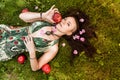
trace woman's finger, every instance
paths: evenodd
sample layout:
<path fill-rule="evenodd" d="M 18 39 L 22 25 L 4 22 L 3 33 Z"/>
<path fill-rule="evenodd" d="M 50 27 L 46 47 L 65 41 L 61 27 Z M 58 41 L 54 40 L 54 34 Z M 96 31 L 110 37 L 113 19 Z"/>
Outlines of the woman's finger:
<path fill-rule="evenodd" d="M 55 21 L 51 20 L 51 23 L 55 23 Z"/>
<path fill-rule="evenodd" d="M 24 40 L 25 43 L 27 40 L 27 35 Z"/>
<path fill-rule="evenodd" d="M 55 5 L 53 5 L 50 9 L 50 10 L 54 9 Z"/>
<path fill-rule="evenodd" d="M 31 38 L 29 34 L 28 37 L 28 41 L 31 41 Z"/>
<path fill-rule="evenodd" d="M 33 40 L 32 36 L 29 35 L 29 36 L 30 41 L 34 41 Z"/>
<path fill-rule="evenodd" d="M 24 42 L 26 45 L 28 42 L 29 41 L 28 36 L 26 36 Z"/>
<path fill-rule="evenodd" d="M 59 8 L 55 8 L 53 9 L 54 13 L 58 12 L 56 13 L 60 13 L 58 9 Z"/>
<path fill-rule="evenodd" d="M 32 42 L 33 40 L 32 36 L 31 35 L 30 38 Z"/>
<path fill-rule="evenodd" d="M 59 11 L 55 10 L 54 13 L 61 13 Z"/>
<path fill-rule="evenodd" d="M 27 44 L 26 40 L 23 41 L 25 45 Z"/>
<path fill-rule="evenodd" d="M 57 11 L 58 11 L 58 8 L 55 8 L 52 10 Z"/>
<path fill-rule="evenodd" d="M 27 36 L 26 39 L 27 43 L 29 40 L 29 36 Z"/>

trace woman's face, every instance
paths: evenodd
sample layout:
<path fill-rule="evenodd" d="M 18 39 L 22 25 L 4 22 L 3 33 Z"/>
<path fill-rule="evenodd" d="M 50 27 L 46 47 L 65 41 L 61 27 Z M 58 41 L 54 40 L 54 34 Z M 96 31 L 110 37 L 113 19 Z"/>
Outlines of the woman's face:
<path fill-rule="evenodd" d="M 77 25 L 75 19 L 72 17 L 67 17 L 63 19 L 62 20 L 62 21 L 56 25 L 56 28 L 61 32 L 67 35 L 71 35 L 72 33 L 76 31 L 77 27 Z"/>

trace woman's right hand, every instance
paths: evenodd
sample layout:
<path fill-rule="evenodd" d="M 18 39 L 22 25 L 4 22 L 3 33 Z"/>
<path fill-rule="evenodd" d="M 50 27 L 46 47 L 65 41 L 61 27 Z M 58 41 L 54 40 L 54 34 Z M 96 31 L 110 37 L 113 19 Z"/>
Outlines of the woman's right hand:
<path fill-rule="evenodd" d="M 32 36 L 29 36 L 29 35 L 25 37 L 24 43 L 30 54 L 36 53 L 35 52 L 35 47 Z"/>
<path fill-rule="evenodd" d="M 52 19 L 55 12 L 59 13 L 59 11 L 57 7 L 56 9 L 54 4 L 49 10 L 42 14 L 42 16 L 43 20 L 44 20 L 51 23 L 55 23 L 56 22 L 52 20 L 54 19 Z"/>

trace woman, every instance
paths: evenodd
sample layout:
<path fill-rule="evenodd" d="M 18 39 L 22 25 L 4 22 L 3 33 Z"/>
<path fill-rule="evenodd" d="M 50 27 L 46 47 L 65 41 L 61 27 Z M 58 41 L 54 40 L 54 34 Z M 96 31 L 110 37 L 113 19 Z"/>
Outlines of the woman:
<path fill-rule="evenodd" d="M 0 60 L 3 61 L 11 59 L 12 57 L 25 51 L 27 51 L 29 52 L 30 62 L 31 67 L 33 71 L 37 71 L 37 70 L 41 69 L 42 66 L 50 61 L 54 58 L 58 51 L 58 44 L 59 38 L 63 36 L 64 35 L 66 35 L 69 36 L 68 38 L 65 36 L 66 39 L 69 39 L 71 42 L 70 38 L 70 35 L 72 35 L 71 39 L 73 40 L 73 35 L 79 31 L 79 26 L 81 26 L 80 24 L 85 22 L 84 19 L 78 17 L 74 16 L 71 15 L 61 20 L 61 22 L 55 25 L 53 24 L 55 23 L 52 19 L 53 16 L 55 12 L 57 12 L 59 13 L 58 9 L 53 6 L 46 12 L 44 13 L 29 12 L 21 13 L 19 17 L 24 21 L 27 22 L 34 22 L 31 26 L 23 27 L 14 29 L 14 28 L 12 29 L 9 27 L 5 25 L 0 25 L 0 52 Z M 36 57 L 36 51 L 45 53 L 38 59 Z M 76 42 L 75 40 L 74 38 L 74 42 Z M 79 15 L 80 13 L 76 14 Z M 78 51 L 80 50 L 78 49 L 77 49 Z M 84 30 L 83 33 L 85 32 Z M 83 41 L 84 42 L 87 40 Z M 81 21 L 79 20 L 81 19 Z"/>

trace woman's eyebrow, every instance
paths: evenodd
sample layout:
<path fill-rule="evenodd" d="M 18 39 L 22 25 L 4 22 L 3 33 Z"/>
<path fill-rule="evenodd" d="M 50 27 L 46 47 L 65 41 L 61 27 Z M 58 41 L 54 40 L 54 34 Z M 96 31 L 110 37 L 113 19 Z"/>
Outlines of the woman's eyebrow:
<path fill-rule="evenodd" d="M 71 26 L 71 22 L 69 21 L 68 22 Z M 66 22 L 67 19 L 68 18 L 64 18 Z"/>
<path fill-rule="evenodd" d="M 68 22 L 71 26 L 71 22 L 69 21 Z"/>

